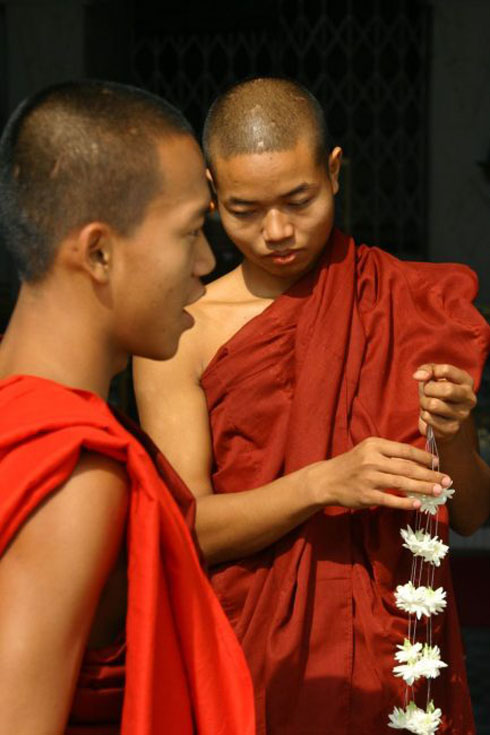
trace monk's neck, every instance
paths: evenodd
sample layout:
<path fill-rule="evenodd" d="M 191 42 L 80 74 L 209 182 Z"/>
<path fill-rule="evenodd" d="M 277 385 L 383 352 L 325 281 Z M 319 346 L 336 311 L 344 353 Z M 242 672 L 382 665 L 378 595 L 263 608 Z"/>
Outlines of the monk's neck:
<path fill-rule="evenodd" d="M 295 275 L 291 277 L 278 277 L 258 267 L 251 261 L 244 259 L 238 270 L 239 270 L 246 291 L 258 299 L 269 300 L 273 300 L 277 298 L 286 291 L 297 281 L 303 276 L 303 274 Z"/>
<path fill-rule="evenodd" d="M 0 379 L 16 374 L 32 375 L 58 382 L 65 385 L 93 392 L 106 399 L 108 394 L 110 382 L 114 374 L 124 368 L 123 358 L 119 357 L 120 366 L 108 346 L 101 338 L 93 319 L 71 303 L 63 309 L 56 300 L 45 294 L 38 294 L 22 287 L 8 327 L 0 344 Z"/>

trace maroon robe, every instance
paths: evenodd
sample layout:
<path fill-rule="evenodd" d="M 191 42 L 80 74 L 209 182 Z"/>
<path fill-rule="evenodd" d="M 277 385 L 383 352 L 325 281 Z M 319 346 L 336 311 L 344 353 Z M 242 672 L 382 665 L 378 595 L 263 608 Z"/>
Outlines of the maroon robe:
<path fill-rule="evenodd" d="M 490 339 L 490 328 L 471 304 L 477 289 L 476 276 L 465 266 L 404 263 L 376 248 L 356 247 L 352 240 L 335 231 L 318 266 L 222 346 L 201 378 L 209 409 L 214 454 L 213 483 L 215 492 L 238 492 L 258 487 L 308 464 L 346 452 L 369 435 L 424 446 L 424 440 L 418 433 L 418 389 L 411 373 L 423 362 L 451 363 L 471 373 L 478 382 Z M 328 507 L 258 554 L 214 568 L 212 583 L 245 649 L 255 685 L 259 735 L 381 735 L 394 732 L 386 726 L 393 705 L 403 706 L 404 683 L 392 675 L 395 648 L 407 632 L 407 617 L 394 606 L 394 588 L 410 578 L 411 553 L 403 548 L 399 529 L 414 521 L 411 513 L 379 508 L 354 512 L 340 507 Z M 475 733 L 467 687 L 458 622 L 447 560 L 436 573 L 436 583 L 448 591 L 448 611 L 433 618 L 435 640 L 449 666 L 433 684 L 433 697 L 446 718 L 439 734 L 468 735 Z M 440 535 L 448 538 L 447 508 L 440 510 Z"/>

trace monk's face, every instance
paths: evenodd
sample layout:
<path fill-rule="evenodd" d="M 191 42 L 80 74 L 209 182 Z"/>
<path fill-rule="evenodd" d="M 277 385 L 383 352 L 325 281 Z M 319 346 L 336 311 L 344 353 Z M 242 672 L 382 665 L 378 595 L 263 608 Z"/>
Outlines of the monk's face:
<path fill-rule="evenodd" d="M 209 207 L 210 197 L 202 155 L 196 142 L 189 136 L 180 135 L 173 138 L 160 145 L 158 150 L 162 173 L 162 192 L 149 203 L 144 220 L 129 237 L 122 237 L 117 244 L 112 287 L 114 295 L 114 322 L 113 331 L 126 352 L 154 359 L 169 358 L 176 352 L 181 333 L 193 325 L 193 319 L 185 310 L 185 306 L 199 298 L 205 292 L 199 277 L 208 273 L 214 266 L 214 258 L 202 231 L 204 216 Z"/>
<path fill-rule="evenodd" d="M 315 263 L 324 247 L 332 229 L 334 217 L 334 196 L 338 190 L 338 176 L 342 153 L 339 147 L 330 154 L 328 165 L 318 161 L 312 143 L 307 139 L 300 139 L 293 149 L 285 151 L 237 155 L 227 159 L 218 157 L 215 161 L 214 182 L 221 219 L 227 233 L 252 266 L 280 279 L 293 280 L 307 272 Z"/>

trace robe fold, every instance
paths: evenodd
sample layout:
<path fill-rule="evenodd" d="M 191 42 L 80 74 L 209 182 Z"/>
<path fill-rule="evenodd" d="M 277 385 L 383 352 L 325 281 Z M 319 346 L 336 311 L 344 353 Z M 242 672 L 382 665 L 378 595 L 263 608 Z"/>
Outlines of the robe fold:
<path fill-rule="evenodd" d="M 101 453 L 123 464 L 129 477 L 130 493 L 127 539 L 128 567 L 128 603 L 125 639 L 99 651 L 88 651 L 83 662 L 67 731 L 71 735 L 213 735 L 251 735 L 254 731 L 253 694 L 248 670 L 238 642 L 200 566 L 199 556 L 181 511 L 192 521 L 194 506 L 188 489 L 160 454 L 156 466 L 138 439 L 117 420 L 105 403 L 96 395 L 32 376 L 14 376 L 0 382 L 0 555 L 34 510 L 71 476 L 82 450 Z"/>
<path fill-rule="evenodd" d="M 258 487 L 311 463 L 344 453 L 370 435 L 424 447 L 424 440 L 418 433 L 418 387 L 411 374 L 423 362 L 451 363 L 471 373 L 477 384 L 490 341 L 490 328 L 471 303 L 478 289 L 475 275 L 465 266 L 402 262 L 377 248 L 360 247 L 340 232 L 334 231 L 319 265 L 242 328 L 220 348 L 202 376 L 202 386 L 207 396 L 214 455 L 213 486 L 216 493 L 237 492 Z M 411 552 L 402 548 L 400 529 L 413 522 L 413 514 L 380 508 L 357 511 L 329 506 L 264 550 L 249 557 L 213 568 L 212 583 L 244 648 L 254 678 L 259 735 L 381 735 L 394 732 L 386 724 L 394 705 L 403 706 L 404 684 L 392 674 L 395 648 L 407 633 L 407 616 L 395 607 L 394 589 L 410 579 Z M 433 618 L 434 638 L 449 666 L 432 684 L 432 697 L 445 716 L 439 734 L 469 735 L 475 732 L 463 662 L 463 653 L 447 560 L 436 572 L 435 586 L 444 586 L 448 595 L 448 611 Z M 438 534 L 447 540 L 448 528 L 447 508 L 440 509 Z"/>

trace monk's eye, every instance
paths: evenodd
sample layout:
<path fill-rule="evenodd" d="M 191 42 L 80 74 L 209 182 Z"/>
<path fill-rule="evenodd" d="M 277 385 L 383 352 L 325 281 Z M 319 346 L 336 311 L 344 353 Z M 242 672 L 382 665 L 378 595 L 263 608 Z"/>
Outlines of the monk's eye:
<path fill-rule="evenodd" d="M 308 206 L 312 201 L 312 197 L 307 197 L 309 198 L 297 201 L 294 201 L 288 202 L 288 206 L 294 209 L 300 209 Z"/>

